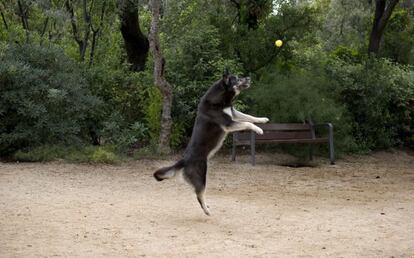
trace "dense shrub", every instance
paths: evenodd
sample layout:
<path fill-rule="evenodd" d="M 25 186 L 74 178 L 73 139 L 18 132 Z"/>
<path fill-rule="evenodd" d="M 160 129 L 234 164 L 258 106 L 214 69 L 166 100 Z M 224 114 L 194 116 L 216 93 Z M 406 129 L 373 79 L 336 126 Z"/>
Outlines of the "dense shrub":
<path fill-rule="evenodd" d="M 345 104 L 347 108 L 352 115 L 354 122 L 353 133 L 360 147 L 368 150 L 382 148 L 387 148 L 404 144 L 413 146 L 414 140 L 414 126 L 413 122 L 414 118 L 414 70 L 410 67 L 396 64 L 384 59 L 369 59 L 359 63 L 345 61 L 338 59 L 333 59 L 326 67 L 329 81 L 334 94 L 339 102 Z"/>
<path fill-rule="evenodd" d="M 152 129 L 146 118 L 148 114 L 148 100 L 150 99 L 151 93 L 155 88 L 152 83 L 152 79 L 148 71 L 142 72 L 130 72 L 124 65 L 116 69 L 99 65 L 97 65 L 84 71 L 92 93 L 104 101 L 99 116 L 95 117 L 96 131 L 100 138 L 103 144 L 111 143 L 118 146 L 120 150 L 125 151 L 133 145 L 137 145 L 148 144 L 148 136 Z"/>
<path fill-rule="evenodd" d="M 101 139 L 101 144 L 110 144 L 116 146 L 120 152 L 128 150 L 132 145 L 139 143 L 144 144 L 143 140 L 148 136 L 148 129 L 144 123 L 138 121 L 134 123 L 130 124 L 125 121 L 120 113 L 114 111 L 109 117 L 105 118 L 102 122 L 102 127 L 99 131 L 99 135 Z"/>
<path fill-rule="evenodd" d="M 0 49 L 0 115 L 1 119 L 0 128 L 0 155 L 8 154 L 22 148 L 35 146 L 47 143 L 68 142 L 72 143 L 87 135 L 89 126 L 88 122 L 101 102 L 89 92 L 86 82 L 83 78 L 79 65 L 64 55 L 59 49 L 42 47 L 30 45 L 3 45 Z"/>
<path fill-rule="evenodd" d="M 329 82 L 325 79 L 323 75 L 316 75 L 303 70 L 295 70 L 288 73 L 279 73 L 274 67 L 270 67 L 252 87 L 253 111 L 256 115 L 269 117 L 271 122 L 279 123 L 290 122 L 301 123 L 311 119 L 316 123 L 320 123 L 329 122 L 333 123 L 335 132 L 335 143 L 339 151 L 351 151 L 355 146 L 351 131 L 351 125 L 348 113 L 344 106 L 336 103 L 328 93 L 328 88 Z"/>

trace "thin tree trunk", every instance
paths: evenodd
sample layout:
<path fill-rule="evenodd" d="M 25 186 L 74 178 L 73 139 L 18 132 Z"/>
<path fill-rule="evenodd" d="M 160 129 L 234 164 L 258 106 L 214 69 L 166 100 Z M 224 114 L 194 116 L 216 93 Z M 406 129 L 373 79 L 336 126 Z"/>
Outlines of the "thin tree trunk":
<path fill-rule="evenodd" d="M 371 31 L 368 49 L 369 53 L 377 54 L 379 50 L 382 37 L 385 30 L 386 25 L 393 11 L 399 0 L 376 0 L 376 5 L 375 14 L 373 22 L 373 26 Z"/>
<path fill-rule="evenodd" d="M 124 40 L 126 52 L 128 61 L 131 65 L 131 70 L 136 71 L 144 71 L 146 62 L 149 49 L 149 43 L 147 38 L 141 31 L 139 22 L 138 9 L 138 1 L 128 0 L 119 0 L 120 15 L 121 23 L 121 32 Z"/>
<path fill-rule="evenodd" d="M 91 21 L 92 39 L 91 48 L 89 62 L 89 66 L 91 66 L 93 64 L 95 51 L 97 43 L 98 38 L 100 34 L 101 29 L 103 25 L 104 16 L 105 16 L 106 5 L 106 1 L 104 1 L 102 7 L 101 11 L 99 27 L 95 29 Z"/>
<path fill-rule="evenodd" d="M 9 28 L 3 12 L 0 8 L 0 12 L 4 25 L 6 30 L 10 29 Z"/>
<path fill-rule="evenodd" d="M 151 29 L 149 37 L 150 44 L 150 48 L 154 58 L 154 81 L 155 85 L 159 88 L 162 95 L 162 109 L 161 126 L 159 142 L 159 151 L 161 152 L 170 153 L 170 145 L 169 147 L 172 124 L 171 109 L 173 96 L 172 91 L 172 87 L 166 79 L 165 76 L 165 60 L 162 53 L 159 38 L 159 25 L 161 0 L 150 0 L 150 4 L 152 13 Z"/>
<path fill-rule="evenodd" d="M 82 62 L 84 61 L 89 39 L 91 27 L 91 20 L 90 15 L 87 9 L 87 5 L 86 0 L 82 0 L 82 5 L 84 24 L 83 38 L 82 39 L 79 35 L 78 27 L 77 26 L 75 14 L 71 0 L 66 0 L 65 3 L 66 10 L 67 10 L 69 14 L 71 19 L 72 33 L 75 40 L 77 42 L 79 51 L 80 59 Z"/>
<path fill-rule="evenodd" d="M 91 18 L 89 13 L 87 9 L 87 2 L 88 1 L 84 0 L 82 2 L 83 11 L 84 25 L 84 35 L 80 51 L 80 58 L 82 62 L 85 60 L 85 57 L 89 39 L 90 34 L 91 22 Z"/>
<path fill-rule="evenodd" d="M 100 30 L 95 30 L 97 31 L 92 31 L 92 37 L 91 48 L 89 60 L 89 64 L 87 65 L 91 66 L 93 64 L 95 51 L 97 39 L 99 31 Z"/>
<path fill-rule="evenodd" d="M 23 5 L 21 1 L 19 0 L 17 2 L 18 5 L 19 15 L 20 16 L 23 28 L 25 30 L 26 38 L 26 43 L 30 42 L 29 41 L 29 27 L 27 13 L 28 12 L 27 7 L 25 8 L 23 8 Z"/>

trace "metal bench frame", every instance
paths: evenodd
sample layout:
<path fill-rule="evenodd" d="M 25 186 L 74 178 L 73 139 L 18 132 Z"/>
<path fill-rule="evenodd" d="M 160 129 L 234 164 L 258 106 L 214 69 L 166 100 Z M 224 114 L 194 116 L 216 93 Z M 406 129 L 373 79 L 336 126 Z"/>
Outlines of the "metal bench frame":
<path fill-rule="evenodd" d="M 250 145 L 251 155 L 251 163 L 254 167 L 256 163 L 255 154 L 255 144 L 272 143 L 278 144 L 283 143 L 305 143 L 310 145 L 310 158 L 312 161 L 313 155 L 313 144 L 328 143 L 330 164 L 335 164 L 334 152 L 333 125 L 330 123 L 316 124 L 310 123 L 285 123 L 263 124 L 256 124 L 265 131 L 263 135 L 256 135 L 256 133 L 252 131 L 248 132 L 248 131 L 237 132 L 233 133 L 232 161 L 236 161 L 236 147 Z M 328 129 L 328 137 L 317 137 L 315 132 L 317 127 L 324 127 Z"/>

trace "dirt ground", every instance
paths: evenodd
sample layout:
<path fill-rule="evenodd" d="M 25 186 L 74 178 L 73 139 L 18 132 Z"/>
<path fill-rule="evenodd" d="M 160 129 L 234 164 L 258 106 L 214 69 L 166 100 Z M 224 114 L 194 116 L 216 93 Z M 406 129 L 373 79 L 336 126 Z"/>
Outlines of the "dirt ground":
<path fill-rule="evenodd" d="M 317 160 L 318 167 L 293 168 L 280 165 L 286 157 L 278 155 L 260 155 L 254 168 L 248 163 L 249 157 L 244 155 L 235 163 L 230 162 L 228 156 L 219 156 L 210 161 L 207 193 L 206 197 L 212 213 L 211 217 L 204 215 L 191 190 L 181 178 L 157 183 L 152 177 L 152 172 L 161 166 L 170 164 L 174 158 L 166 160 L 145 160 L 125 163 L 117 166 L 101 165 L 83 165 L 58 162 L 48 163 L 0 163 L 0 257 L 346 257 L 412 257 L 414 253 L 414 156 L 403 152 L 393 152 L 361 157 L 350 157 L 340 160 L 333 167 L 325 160 Z"/>

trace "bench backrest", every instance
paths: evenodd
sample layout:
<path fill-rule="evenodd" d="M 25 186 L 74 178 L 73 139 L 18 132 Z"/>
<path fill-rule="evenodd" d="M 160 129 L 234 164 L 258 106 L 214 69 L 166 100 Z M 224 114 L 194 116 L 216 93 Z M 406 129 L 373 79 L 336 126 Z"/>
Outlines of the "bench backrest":
<path fill-rule="evenodd" d="M 263 135 L 255 135 L 256 140 L 272 140 L 279 139 L 283 140 L 294 139 L 310 139 L 315 138 L 314 133 L 310 124 L 293 123 L 278 123 L 276 124 L 257 124 L 257 126 L 263 129 L 264 133 Z M 251 132 L 244 131 L 237 133 L 237 140 L 249 140 L 251 136 Z"/>

